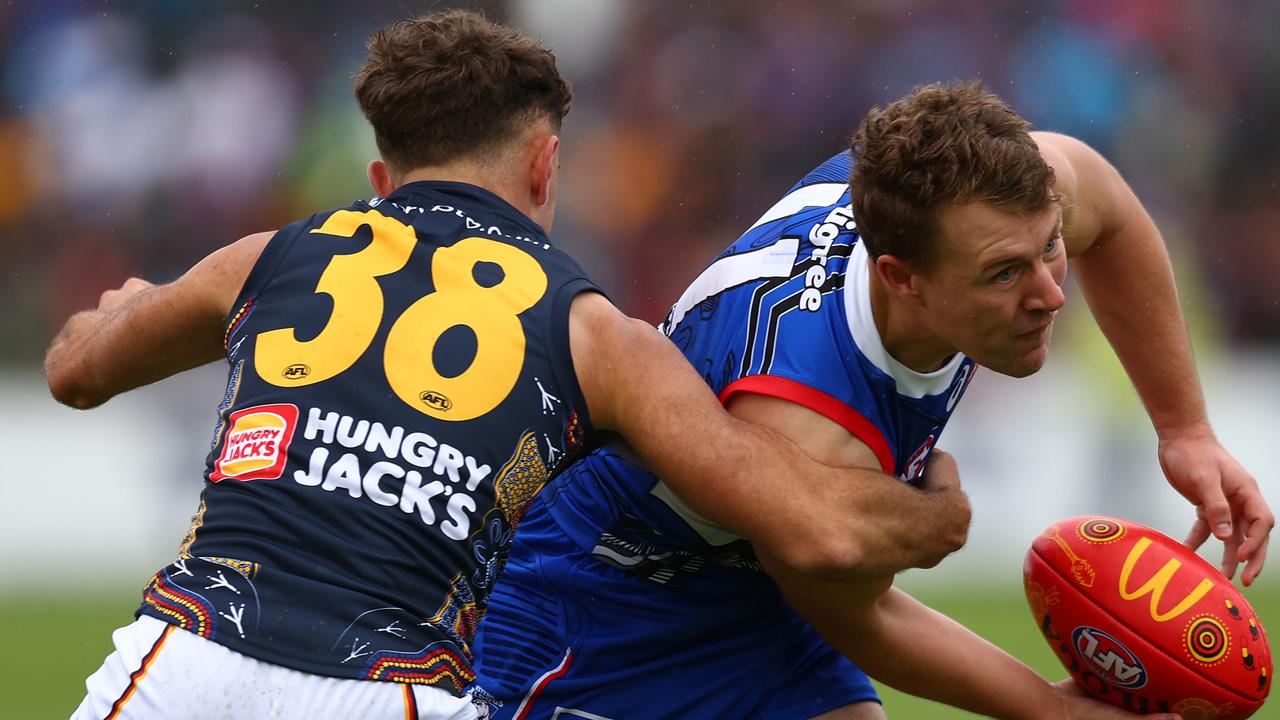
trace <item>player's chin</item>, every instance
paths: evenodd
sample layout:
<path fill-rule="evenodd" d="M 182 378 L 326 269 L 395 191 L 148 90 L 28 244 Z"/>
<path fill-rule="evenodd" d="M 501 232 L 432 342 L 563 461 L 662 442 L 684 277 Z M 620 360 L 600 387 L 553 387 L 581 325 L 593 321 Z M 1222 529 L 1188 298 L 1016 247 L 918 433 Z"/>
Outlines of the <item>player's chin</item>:
<path fill-rule="evenodd" d="M 1044 365 L 1047 359 L 1048 344 L 1047 339 L 1028 351 L 1024 350 L 1021 354 L 1010 353 L 998 364 L 983 364 L 988 368 L 1001 374 L 1016 378 L 1021 378 L 1029 376 L 1039 371 Z"/>

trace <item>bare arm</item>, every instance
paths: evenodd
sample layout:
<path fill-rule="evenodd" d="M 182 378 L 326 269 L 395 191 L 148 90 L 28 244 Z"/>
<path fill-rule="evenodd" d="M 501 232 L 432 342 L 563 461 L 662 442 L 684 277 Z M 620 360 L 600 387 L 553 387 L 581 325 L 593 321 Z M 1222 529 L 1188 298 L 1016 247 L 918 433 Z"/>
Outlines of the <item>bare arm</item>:
<path fill-rule="evenodd" d="M 586 293 L 575 299 L 571 315 L 571 342 L 576 371 L 596 427 L 621 432 L 647 465 L 691 506 L 717 524 L 753 540 L 800 570 L 854 575 L 884 574 L 915 566 L 931 566 L 962 545 L 967 535 L 969 507 L 958 487 L 922 493 L 875 470 L 837 468 L 815 462 L 791 442 L 772 431 L 734 418 L 725 412 L 707 386 L 669 340 L 649 325 L 626 317 L 598 294 Z M 912 537 L 883 538 L 885 525 L 870 518 L 880 513 L 900 513 L 902 529 L 914 518 L 929 515 L 939 520 L 928 532 L 894 533 Z"/>
<path fill-rule="evenodd" d="M 273 232 L 250 235 L 209 255 L 172 283 L 156 286 L 137 278 L 130 278 L 120 289 L 104 292 L 97 308 L 74 314 L 54 339 L 45 357 L 45 370 L 51 391 L 58 401 L 80 409 L 92 408 L 123 392 L 217 359 L 222 355 L 223 325 L 248 274 Z"/>
<path fill-rule="evenodd" d="M 824 638 L 873 677 L 902 691 L 998 718 L 1130 718 L 1112 708 L 1062 694 L 1015 659 L 954 622 L 891 587 L 892 574 L 861 579 L 819 577 L 794 570 L 757 543 L 757 554 L 793 608 L 814 626 Z M 804 407 L 776 398 L 746 395 L 730 403 L 730 412 L 794 440 L 803 451 L 823 463 L 871 469 L 879 466 L 872 450 L 836 423 Z M 899 515 L 902 508 L 884 504 L 868 513 L 863 519 L 889 536 L 912 542 L 932 532 L 932 515 Z M 954 459 L 939 449 L 931 453 L 925 473 L 925 486 L 959 486 Z M 876 551 L 894 553 L 894 548 L 876 547 Z"/>
<path fill-rule="evenodd" d="M 1120 720 L 1137 716 L 1071 692 L 1071 684 L 1055 687 L 1013 657 L 944 616 L 890 585 L 890 578 L 860 582 L 828 581 L 799 574 L 762 552 L 761 559 L 794 609 L 837 649 L 875 679 L 904 692 L 992 717 L 1013 720 L 1062 720 L 1071 719 Z M 1171 720 L 1177 716 L 1168 714 L 1159 716 Z"/>
<path fill-rule="evenodd" d="M 1159 232 L 1144 207 L 1111 164 L 1079 140 L 1051 133 L 1033 133 L 1045 158 L 1055 169 L 1057 189 L 1064 195 L 1064 237 L 1076 276 L 1097 322 L 1117 354 L 1149 414 L 1160 441 L 1159 459 L 1170 484 L 1197 507 L 1198 518 L 1186 542 L 1196 548 L 1212 533 L 1225 542 L 1222 572 L 1232 577 L 1238 562 L 1248 561 L 1242 580 L 1249 586 L 1261 570 L 1275 519 L 1255 481 L 1218 442 L 1209 424 L 1168 256 Z"/>
<path fill-rule="evenodd" d="M 727 410 L 735 417 L 777 433 L 781 442 L 794 443 L 813 463 L 841 469 L 824 475 L 800 477 L 797 482 L 836 484 L 862 502 L 856 507 L 863 559 L 856 577 L 875 578 L 889 576 L 908 567 L 932 567 L 935 563 L 906 563 L 910 558 L 935 557 L 938 537 L 966 538 L 970 516 L 955 463 L 948 453 L 935 450 L 923 478 L 922 491 L 882 472 L 879 459 L 868 445 L 853 437 L 843 426 L 804 406 L 775 397 L 741 392 L 730 399 Z"/>

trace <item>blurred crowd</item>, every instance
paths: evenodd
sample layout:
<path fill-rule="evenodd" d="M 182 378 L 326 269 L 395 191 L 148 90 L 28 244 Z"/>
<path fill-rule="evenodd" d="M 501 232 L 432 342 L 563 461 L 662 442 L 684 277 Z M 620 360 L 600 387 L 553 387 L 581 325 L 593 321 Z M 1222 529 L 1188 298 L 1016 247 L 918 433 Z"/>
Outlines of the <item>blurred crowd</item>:
<path fill-rule="evenodd" d="M 843 148 L 861 114 L 923 82 L 979 77 L 1040 128 L 1073 133 L 1116 162 L 1161 225 L 1184 279 L 1200 288 L 1194 309 L 1233 344 L 1280 344 L 1280 141 L 1280 3 L 1264 0 L 1212 3 L 1195 0 L 1084 0 L 895 2 L 891 0 L 493 0 L 462 3 L 539 35 L 555 50 L 576 97 L 563 131 L 561 205 L 553 235 L 631 313 L 656 322 L 699 269 L 811 167 Z M 363 167 L 377 152 L 351 95 L 351 76 L 363 58 L 363 41 L 374 28 L 405 15 L 458 3 L 379 0 L 329 3 L 213 0 L 14 0 L 0 6 L 0 326 L 0 365 L 33 364 L 64 317 L 131 275 L 168 281 L 211 250 L 237 238 L 369 195 Z"/>

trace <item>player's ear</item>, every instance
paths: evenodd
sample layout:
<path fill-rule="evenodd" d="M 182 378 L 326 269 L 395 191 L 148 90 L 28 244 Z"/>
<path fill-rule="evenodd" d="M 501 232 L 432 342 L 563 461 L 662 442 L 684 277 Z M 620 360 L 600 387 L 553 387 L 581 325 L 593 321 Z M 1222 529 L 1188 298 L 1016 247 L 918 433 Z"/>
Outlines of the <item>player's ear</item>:
<path fill-rule="evenodd" d="M 876 272 L 890 292 L 901 297 L 919 302 L 918 292 L 916 288 L 917 275 L 906 262 L 892 255 L 884 254 L 875 259 L 874 266 Z"/>
<path fill-rule="evenodd" d="M 534 141 L 532 159 L 530 170 L 530 190 L 536 205 L 540 207 L 546 205 L 553 199 L 554 191 L 554 179 L 557 169 L 558 159 L 559 137 L 553 134 L 539 134 Z"/>
<path fill-rule="evenodd" d="M 373 190 L 376 195 L 383 198 L 388 197 L 396 189 L 396 184 L 392 178 L 389 166 L 382 159 L 375 159 L 370 162 L 367 169 L 368 177 Z"/>

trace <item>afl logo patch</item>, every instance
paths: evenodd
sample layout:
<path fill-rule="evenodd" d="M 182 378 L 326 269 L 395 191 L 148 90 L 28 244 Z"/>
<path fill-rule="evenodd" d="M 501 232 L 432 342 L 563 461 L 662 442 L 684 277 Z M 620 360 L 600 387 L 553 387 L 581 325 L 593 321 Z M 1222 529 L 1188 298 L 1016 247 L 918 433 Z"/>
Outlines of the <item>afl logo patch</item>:
<path fill-rule="evenodd" d="M 436 410 L 443 411 L 449 411 L 452 407 L 452 402 L 445 396 L 439 393 L 429 390 L 421 393 L 419 397 L 423 403 Z"/>
<path fill-rule="evenodd" d="M 907 462 L 901 478 L 906 481 L 910 482 L 916 480 L 923 472 L 929 455 L 935 444 L 936 434 L 930 434 L 925 441 L 912 455 Z"/>
<path fill-rule="evenodd" d="M 1074 650 L 1088 668 L 1109 683 L 1122 688 L 1135 689 L 1145 686 L 1147 682 L 1147 672 L 1138 657 L 1111 635 L 1092 627 L 1082 626 L 1074 631 L 1072 637 Z"/>
<path fill-rule="evenodd" d="M 287 459 L 287 451 L 296 428 L 299 412 L 297 406 L 290 404 L 274 404 L 241 409 L 230 415 L 221 453 L 214 466 L 209 479 L 215 482 L 228 478 L 240 480 L 275 479 L 282 476 Z"/>
<path fill-rule="evenodd" d="M 301 363 L 295 363 L 287 367 L 282 371 L 282 375 L 285 379 L 294 380 L 304 379 L 312 372 L 308 365 Z"/>

